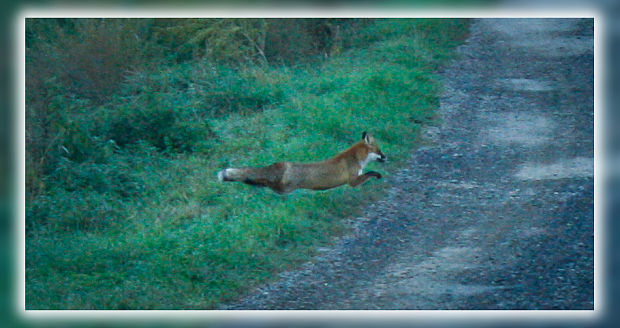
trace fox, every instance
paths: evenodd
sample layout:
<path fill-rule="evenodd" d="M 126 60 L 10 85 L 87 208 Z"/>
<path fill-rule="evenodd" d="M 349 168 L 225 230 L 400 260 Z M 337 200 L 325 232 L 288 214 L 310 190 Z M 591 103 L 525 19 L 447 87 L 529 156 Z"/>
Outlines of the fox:
<path fill-rule="evenodd" d="M 252 186 L 267 187 L 279 194 L 288 194 L 298 189 L 325 190 L 341 186 L 348 183 L 351 187 L 355 187 L 365 182 L 372 177 L 380 180 L 383 175 L 374 171 L 363 172 L 366 165 L 372 161 L 384 162 L 388 159 L 381 151 L 374 137 L 365 131 L 362 134 L 362 139 L 346 150 L 326 160 L 311 163 L 279 162 L 263 167 L 227 168 L 218 172 L 217 177 L 220 182 L 241 182 Z"/>

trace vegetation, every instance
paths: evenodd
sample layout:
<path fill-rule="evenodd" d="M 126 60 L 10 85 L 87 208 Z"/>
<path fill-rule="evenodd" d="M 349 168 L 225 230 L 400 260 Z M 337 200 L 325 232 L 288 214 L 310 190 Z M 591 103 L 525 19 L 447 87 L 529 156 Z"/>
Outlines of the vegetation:
<path fill-rule="evenodd" d="M 216 173 L 227 166 L 266 165 L 278 160 L 311 161 L 327 158 L 356 142 L 364 129 L 373 133 L 391 162 L 376 168 L 387 176 L 407 159 L 421 126 L 432 121 L 441 86 L 436 72 L 466 35 L 468 21 L 449 19 L 139 19 L 28 19 L 26 25 L 27 178 L 26 225 L 26 308 L 31 309 L 209 309 L 236 298 L 279 273 L 311 258 L 316 246 L 328 244 L 331 237 L 344 233 L 344 219 L 355 217 L 363 204 L 381 197 L 387 180 L 374 180 L 356 189 L 343 187 L 323 192 L 298 191 L 286 197 L 265 189 L 217 182 Z"/>

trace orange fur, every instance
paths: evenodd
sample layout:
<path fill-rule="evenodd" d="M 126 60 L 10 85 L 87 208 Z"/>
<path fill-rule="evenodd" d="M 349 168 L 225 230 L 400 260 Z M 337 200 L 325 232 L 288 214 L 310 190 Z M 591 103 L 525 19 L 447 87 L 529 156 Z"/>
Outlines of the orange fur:
<path fill-rule="evenodd" d="M 362 174 L 363 167 L 372 160 L 384 161 L 386 157 L 380 150 L 373 137 L 364 132 L 361 140 L 343 152 L 329 159 L 320 162 L 308 163 L 278 162 L 268 166 L 256 168 L 250 167 L 224 169 L 217 174 L 220 181 L 237 181 L 252 185 L 268 187 L 281 194 L 286 194 L 298 189 L 324 190 L 347 184 L 354 187 L 366 181 L 371 177 L 381 178 L 381 174 L 372 171 Z"/>

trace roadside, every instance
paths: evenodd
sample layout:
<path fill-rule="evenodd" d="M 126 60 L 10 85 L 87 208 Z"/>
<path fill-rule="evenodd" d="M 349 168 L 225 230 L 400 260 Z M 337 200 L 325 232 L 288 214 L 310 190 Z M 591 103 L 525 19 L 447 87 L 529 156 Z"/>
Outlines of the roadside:
<path fill-rule="evenodd" d="M 368 207 L 364 216 L 353 221 L 354 232 L 296 271 L 283 273 L 279 281 L 261 288 L 236 304 L 224 307 L 232 309 L 593 309 L 593 40 L 591 20 L 561 19 L 483 19 L 474 22 L 470 39 L 459 49 L 460 57 L 443 74 L 445 85 L 440 112 L 442 124 L 425 132 L 432 145 L 414 151 L 409 165 L 390 178 L 391 189 L 387 198 Z"/>

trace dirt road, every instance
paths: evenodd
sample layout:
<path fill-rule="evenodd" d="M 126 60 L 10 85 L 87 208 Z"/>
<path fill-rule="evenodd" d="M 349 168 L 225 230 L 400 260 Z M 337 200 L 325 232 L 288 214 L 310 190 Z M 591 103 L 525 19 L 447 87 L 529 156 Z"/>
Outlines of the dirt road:
<path fill-rule="evenodd" d="M 322 250 L 322 255 L 296 271 L 284 273 L 277 282 L 261 288 L 237 303 L 226 307 L 232 309 L 594 309 L 593 242 L 593 40 L 592 20 L 560 19 L 483 19 L 474 21 L 470 38 L 459 50 L 459 57 L 443 73 L 445 88 L 441 102 L 442 124 L 425 132 L 432 145 L 414 151 L 408 166 L 387 179 L 391 187 L 388 198 L 366 208 L 365 215 L 353 221 L 354 233 L 339 240 L 335 247 Z"/>

